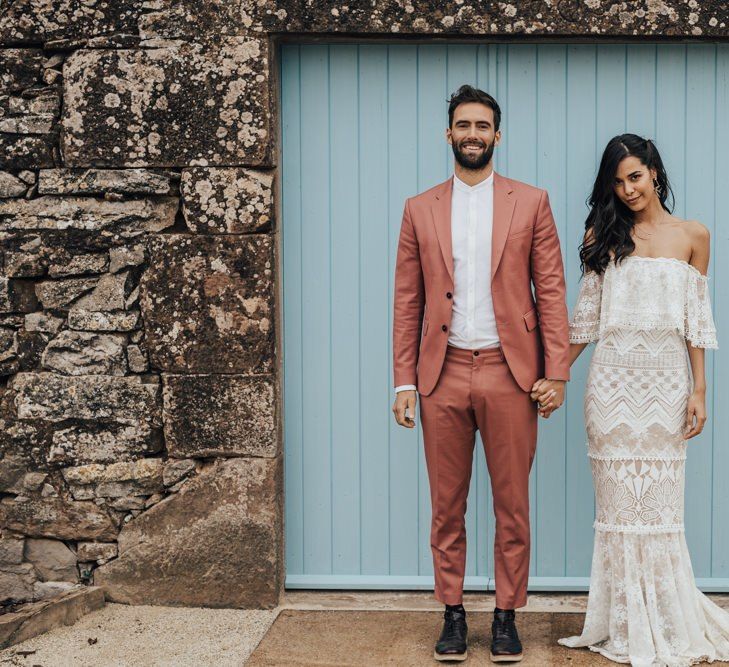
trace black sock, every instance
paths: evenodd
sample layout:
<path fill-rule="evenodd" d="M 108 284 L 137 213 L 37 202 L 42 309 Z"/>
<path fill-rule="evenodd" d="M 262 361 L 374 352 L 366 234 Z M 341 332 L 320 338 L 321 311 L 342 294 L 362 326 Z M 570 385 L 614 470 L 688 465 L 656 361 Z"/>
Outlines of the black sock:
<path fill-rule="evenodd" d="M 446 611 L 456 611 L 465 614 L 465 610 L 462 604 L 463 603 L 455 605 L 450 605 L 446 604 L 445 607 L 446 607 Z"/>
<path fill-rule="evenodd" d="M 512 609 L 503 609 L 496 607 L 495 606 L 494 612 L 496 613 L 506 611 L 515 611 Z"/>

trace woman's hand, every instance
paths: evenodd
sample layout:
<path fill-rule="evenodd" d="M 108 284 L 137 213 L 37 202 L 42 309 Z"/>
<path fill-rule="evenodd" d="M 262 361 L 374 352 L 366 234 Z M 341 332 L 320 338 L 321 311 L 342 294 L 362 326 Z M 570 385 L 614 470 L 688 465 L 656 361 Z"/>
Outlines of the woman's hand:
<path fill-rule="evenodd" d="M 550 380 L 543 378 L 536 381 L 533 386 L 530 395 L 531 399 L 538 402 L 538 412 L 540 416 L 547 418 L 564 403 L 565 382 L 560 380 Z"/>
<path fill-rule="evenodd" d="M 700 390 L 695 390 L 689 397 L 687 408 L 686 429 L 683 439 L 687 440 L 701 433 L 707 420 L 705 402 L 705 392 Z"/>

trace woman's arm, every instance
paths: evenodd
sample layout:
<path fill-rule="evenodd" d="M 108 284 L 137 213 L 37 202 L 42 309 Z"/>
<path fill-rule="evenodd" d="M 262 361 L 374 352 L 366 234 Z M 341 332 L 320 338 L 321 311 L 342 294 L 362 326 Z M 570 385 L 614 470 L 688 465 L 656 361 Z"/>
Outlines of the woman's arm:
<path fill-rule="evenodd" d="M 685 439 L 689 439 L 701 433 L 707 419 L 705 402 L 706 390 L 705 367 L 705 348 L 695 347 L 687 340 L 686 342 L 693 380 L 693 391 L 689 398 L 687 409 Z M 707 275 L 710 253 L 710 234 L 708 229 L 699 222 L 691 221 L 690 233 L 692 244 L 690 263 L 703 275 Z"/>
<path fill-rule="evenodd" d="M 569 347 L 569 363 L 571 367 L 576 360 L 588 345 L 588 343 L 571 343 Z"/>

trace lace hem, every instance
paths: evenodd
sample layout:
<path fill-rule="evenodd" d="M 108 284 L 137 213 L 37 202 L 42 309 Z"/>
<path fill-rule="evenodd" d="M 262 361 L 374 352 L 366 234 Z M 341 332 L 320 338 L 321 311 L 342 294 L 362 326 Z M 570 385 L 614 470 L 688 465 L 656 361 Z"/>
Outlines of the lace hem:
<path fill-rule="evenodd" d="M 626 655 L 619 655 L 604 648 L 597 644 L 581 644 L 579 635 L 574 637 L 561 638 L 557 640 L 558 644 L 571 648 L 581 648 L 586 646 L 591 651 L 602 655 L 611 661 L 623 664 L 632 664 L 636 667 L 642 667 L 643 663 L 647 667 L 653 667 L 654 661 L 644 663 L 636 662 Z M 708 662 L 714 662 L 717 658 L 712 655 L 707 654 L 697 657 L 693 657 L 685 658 L 686 662 L 682 663 L 688 667 Z"/>
<path fill-rule="evenodd" d="M 714 331 L 698 332 L 694 334 L 687 331 L 684 332 L 684 336 L 695 348 L 714 349 L 718 349 L 718 342 Z"/>
<path fill-rule="evenodd" d="M 599 532 L 595 536 L 588 601 L 583 629 L 579 636 L 569 636 L 558 640 L 561 645 L 571 647 L 587 647 L 617 662 L 629 663 L 636 667 L 686 667 L 705 659 L 711 662 L 729 660 L 729 615 L 696 588 L 685 536 L 682 532 L 664 535 L 636 535 Z"/>
<path fill-rule="evenodd" d="M 596 520 L 593 524 L 593 528 L 600 531 L 612 533 L 651 534 L 676 533 L 684 533 L 684 524 L 637 525 L 613 524 L 602 523 Z"/>
<path fill-rule="evenodd" d="M 636 455 L 625 453 L 627 454 L 606 455 L 594 454 L 588 450 L 588 457 L 595 460 L 608 461 L 684 461 L 688 458 L 684 455 Z"/>
<path fill-rule="evenodd" d="M 585 334 L 570 334 L 569 339 L 569 344 L 578 344 L 587 343 L 587 344 L 599 341 L 599 335 L 596 333 Z"/>

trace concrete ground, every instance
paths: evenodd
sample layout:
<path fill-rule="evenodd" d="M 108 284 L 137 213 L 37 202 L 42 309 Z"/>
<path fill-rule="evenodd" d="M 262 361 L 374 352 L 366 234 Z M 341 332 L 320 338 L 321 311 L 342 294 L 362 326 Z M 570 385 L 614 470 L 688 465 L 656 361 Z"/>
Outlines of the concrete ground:
<path fill-rule="evenodd" d="M 151 606 L 134 606 L 112 603 L 83 617 L 73 625 L 56 628 L 42 635 L 0 651 L 0 666 L 45 667 L 148 667 L 239 667 L 245 663 L 282 610 L 316 611 L 327 610 L 421 612 L 442 610 L 429 592 L 287 591 L 280 607 L 269 611 Z M 586 594 L 532 594 L 525 612 L 584 612 Z M 493 594 L 467 593 L 464 601 L 467 611 L 484 612 L 493 610 Z M 729 610 L 729 595 L 711 595 L 712 599 Z M 595 665 L 605 663 L 595 656 Z"/>

